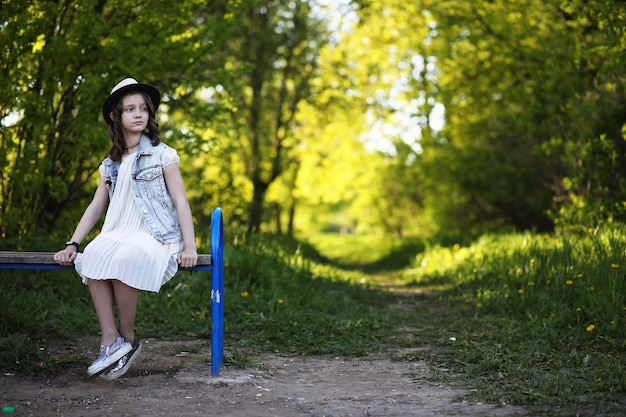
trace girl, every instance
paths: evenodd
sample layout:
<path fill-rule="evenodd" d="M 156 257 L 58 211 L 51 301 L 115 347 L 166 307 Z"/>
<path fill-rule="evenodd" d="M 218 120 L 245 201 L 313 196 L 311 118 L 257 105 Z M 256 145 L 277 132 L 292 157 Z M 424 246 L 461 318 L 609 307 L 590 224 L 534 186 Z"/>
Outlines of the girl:
<path fill-rule="evenodd" d="M 99 354 L 87 371 L 90 376 L 98 374 L 105 379 L 115 379 L 125 374 L 141 350 L 141 343 L 134 330 L 139 291 L 144 290 L 158 292 L 163 285 L 176 274 L 178 267 L 193 267 L 198 262 L 192 217 L 178 165 L 180 160 L 175 149 L 161 143 L 155 113 L 160 101 L 160 92 L 154 87 L 127 77 L 115 86 L 103 104 L 102 113 L 108 125 L 112 144 L 109 153 L 100 166 L 100 181 L 93 197 L 65 248 L 54 255 L 56 263 L 68 266 L 74 264 L 84 283 L 88 285 L 101 329 L 101 342 Z M 107 209 L 101 233 L 86 246 L 82 254 L 78 253 L 80 245 Z M 119 331 L 115 321 L 114 304 L 116 305 L 119 319 Z"/>

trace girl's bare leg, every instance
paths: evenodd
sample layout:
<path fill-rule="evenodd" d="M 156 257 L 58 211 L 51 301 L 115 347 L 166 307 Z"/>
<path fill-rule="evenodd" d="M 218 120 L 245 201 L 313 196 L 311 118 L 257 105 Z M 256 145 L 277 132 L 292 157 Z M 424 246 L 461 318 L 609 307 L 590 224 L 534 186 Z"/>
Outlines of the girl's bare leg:
<path fill-rule="evenodd" d="M 132 344 L 134 340 L 134 330 L 139 294 L 139 290 L 129 286 L 117 280 L 113 280 L 114 294 L 118 312 L 120 325 L 120 332 L 125 339 Z"/>
<path fill-rule="evenodd" d="M 113 301 L 114 300 L 113 286 L 111 280 L 100 280 L 88 279 L 88 284 L 91 296 L 99 322 L 101 331 L 101 344 L 108 346 L 115 342 L 118 335 L 118 331 L 116 326 Z"/>

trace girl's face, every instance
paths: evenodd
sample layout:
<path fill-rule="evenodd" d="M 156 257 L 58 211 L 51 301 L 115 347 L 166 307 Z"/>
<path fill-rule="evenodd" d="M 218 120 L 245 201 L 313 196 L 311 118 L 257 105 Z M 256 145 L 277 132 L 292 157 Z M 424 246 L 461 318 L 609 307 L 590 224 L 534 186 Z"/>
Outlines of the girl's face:
<path fill-rule="evenodd" d="M 149 119 L 149 109 L 142 94 L 138 93 L 133 93 L 122 98 L 122 113 L 121 117 L 122 127 L 125 132 L 134 134 L 143 132 L 147 127 Z"/>

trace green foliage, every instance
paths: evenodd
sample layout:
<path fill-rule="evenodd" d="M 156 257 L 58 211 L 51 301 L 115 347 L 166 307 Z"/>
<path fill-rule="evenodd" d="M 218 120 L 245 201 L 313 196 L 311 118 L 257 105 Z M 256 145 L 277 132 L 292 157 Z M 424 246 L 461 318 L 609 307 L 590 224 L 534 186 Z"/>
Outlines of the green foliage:
<path fill-rule="evenodd" d="M 327 40 L 328 32 L 323 21 L 315 16 L 310 2 L 277 1 L 251 2 L 238 25 L 234 26 L 226 49 L 229 56 L 229 65 L 239 69 L 239 75 L 242 82 L 230 91 L 226 99 L 239 109 L 232 119 L 230 138 L 236 142 L 239 155 L 245 169 L 245 174 L 253 189 L 248 217 L 248 231 L 260 232 L 262 223 L 268 188 L 283 174 L 286 192 L 282 200 L 273 203 L 281 209 L 288 211 L 293 205 L 291 193 L 294 185 L 289 179 L 296 175 L 299 163 L 297 153 L 302 138 L 296 134 L 298 112 L 301 104 L 309 100 L 312 95 L 311 81 L 317 74 L 319 51 Z"/>
<path fill-rule="evenodd" d="M 406 2 L 388 0 L 366 2 L 357 13 L 360 19 L 352 39 L 349 33 L 345 42 L 358 50 L 358 41 L 366 37 L 377 63 L 372 65 L 364 58 L 373 86 L 359 85 L 359 92 L 383 87 L 376 77 L 392 74 L 388 93 L 367 94 L 368 112 L 377 116 L 376 123 L 386 123 L 388 128 L 381 136 L 394 144 L 397 166 L 410 174 L 404 174 L 399 170 L 379 171 L 390 179 L 371 194 L 380 194 L 394 218 L 406 216 L 421 233 L 479 232 L 493 230 L 552 230 L 554 220 L 568 222 L 576 218 L 622 219 L 626 187 L 617 172 L 623 172 L 625 144 L 621 130 L 625 123 L 623 99 L 624 4 L 620 2 L 546 2 L 531 0 L 511 2 L 441 0 L 420 2 L 412 14 Z M 407 129 L 393 132 L 400 124 L 397 113 L 416 118 L 420 131 L 414 157 L 419 162 L 405 165 Z M 432 119 L 436 105 L 445 108 L 445 123 L 442 130 L 433 129 Z M 403 208 L 394 190 L 405 189 L 404 197 L 413 196 L 409 209 Z M 408 24 L 415 30 L 393 31 Z M 383 19 L 394 22 L 394 28 L 385 27 Z"/>
<path fill-rule="evenodd" d="M 155 84 L 164 92 L 160 116 L 163 139 L 178 149 L 194 215 L 199 226 L 208 224 L 212 206 L 223 206 L 231 223 L 247 224 L 252 230 L 294 233 L 340 226 L 361 233 L 384 233 L 390 235 L 469 233 L 497 230 L 551 230 L 553 226 L 594 220 L 624 220 L 626 183 L 616 172 L 624 172 L 626 109 L 624 105 L 624 2 L 523 0 L 515 2 L 427 0 L 409 4 L 398 0 L 338 3 L 245 0 L 212 2 L 148 0 L 139 5 L 116 1 L 79 1 L 55 2 L 15 0 L 2 6 L 0 16 L 3 77 L 0 81 L 0 234 L 10 238 L 69 232 L 92 195 L 97 179 L 97 168 L 110 143 L 99 112 L 101 102 L 118 80 L 129 75 Z"/>
<path fill-rule="evenodd" d="M 107 128 L 100 115 L 101 104 L 115 83 L 127 76 L 154 83 L 164 91 L 163 109 L 178 99 L 170 85 L 188 81 L 192 88 L 201 82 L 193 68 L 201 68 L 206 72 L 216 65 L 205 57 L 214 57 L 207 51 L 212 48 L 209 40 L 226 25 L 219 14 L 202 16 L 203 26 L 197 16 L 204 14 L 201 4 L 194 0 L 174 3 L 160 0 L 151 0 L 140 5 L 114 1 L 24 2 L 16 1 L 2 8 L 0 15 L 2 30 L 0 42 L 3 52 L 3 77 L 0 81 L 0 173 L 0 234 L 11 237 L 43 235 L 53 230 L 67 232 L 72 229 L 97 184 L 97 168 L 109 147 Z M 174 136 L 171 131 L 177 127 L 164 126 L 163 137 Z"/>

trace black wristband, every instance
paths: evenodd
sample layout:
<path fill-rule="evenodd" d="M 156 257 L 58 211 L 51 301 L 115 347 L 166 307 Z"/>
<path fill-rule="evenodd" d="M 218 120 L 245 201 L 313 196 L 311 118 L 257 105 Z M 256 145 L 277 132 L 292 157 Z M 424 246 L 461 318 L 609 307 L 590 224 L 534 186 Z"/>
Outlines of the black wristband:
<path fill-rule="evenodd" d="M 77 252 L 78 251 L 80 246 L 80 244 L 74 241 L 69 241 L 65 243 L 66 245 L 66 247 L 71 245 L 76 247 Z"/>

